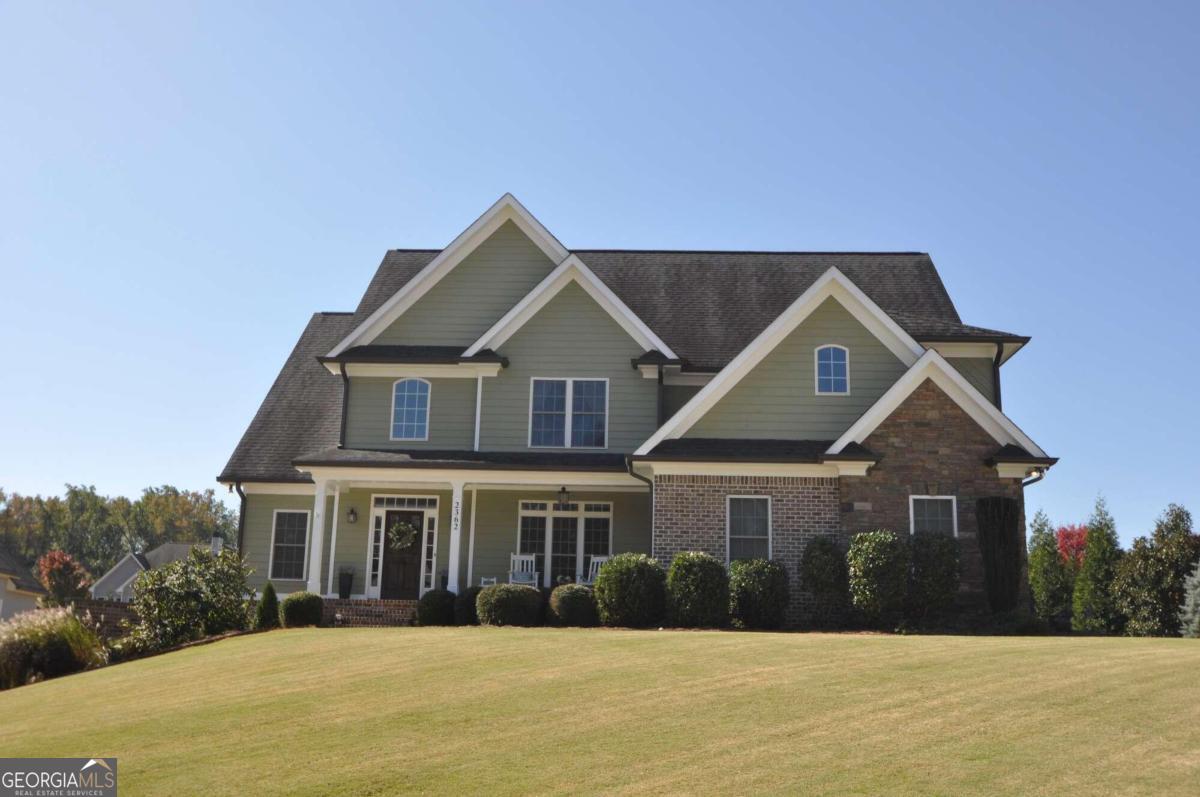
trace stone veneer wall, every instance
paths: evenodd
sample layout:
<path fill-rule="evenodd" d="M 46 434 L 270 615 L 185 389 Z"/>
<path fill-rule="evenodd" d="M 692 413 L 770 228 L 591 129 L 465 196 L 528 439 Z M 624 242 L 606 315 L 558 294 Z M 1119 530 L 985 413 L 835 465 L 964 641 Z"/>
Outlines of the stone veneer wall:
<path fill-rule="evenodd" d="M 984 594 L 981 556 L 977 540 L 976 500 L 983 497 L 1002 496 L 1016 499 L 1021 505 L 1021 539 L 1024 546 L 1023 490 L 1020 479 L 1001 479 L 985 461 L 1000 445 L 935 384 L 926 380 L 863 442 L 880 460 L 864 477 L 841 477 L 840 484 L 843 535 L 847 538 L 858 531 L 885 528 L 906 536 L 910 531 L 909 495 L 956 495 L 964 598 L 970 601 L 981 601 Z"/>
<path fill-rule="evenodd" d="M 655 476 L 653 556 L 668 567 L 675 554 L 684 551 L 704 551 L 724 562 L 726 557 L 726 497 L 732 495 L 771 497 L 772 557 L 784 563 L 791 581 L 791 599 L 787 614 L 788 625 L 803 625 L 806 612 L 811 609 L 810 597 L 800 590 L 798 580 L 800 559 L 806 543 L 814 537 L 839 532 L 839 489 L 836 478 L 671 475 Z"/>

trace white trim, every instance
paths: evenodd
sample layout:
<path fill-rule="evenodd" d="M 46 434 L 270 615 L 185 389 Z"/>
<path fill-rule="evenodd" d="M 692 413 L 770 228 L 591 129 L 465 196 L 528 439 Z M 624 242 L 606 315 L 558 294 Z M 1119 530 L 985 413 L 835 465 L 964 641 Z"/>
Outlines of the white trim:
<path fill-rule="evenodd" d="M 634 453 L 641 455 L 646 454 L 665 439 L 674 439 L 683 435 L 818 307 L 827 299 L 834 298 L 904 363 L 909 367 L 918 361 L 924 348 L 835 267 L 831 267 L 817 280 Z"/>
<path fill-rule="evenodd" d="M 504 485 L 539 486 L 556 490 L 561 486 L 575 486 L 605 489 L 628 487 L 640 491 L 647 489 L 644 483 L 623 471 L 603 471 L 491 470 L 467 468 L 448 468 L 444 469 L 395 467 L 323 466 L 300 466 L 297 470 L 308 473 L 315 479 L 333 479 L 349 483 L 377 485 L 382 489 L 434 489 L 446 491 L 453 481 L 462 481 L 484 489 L 499 489 Z"/>
<path fill-rule="evenodd" d="M 1020 446 L 1036 457 L 1046 457 L 1045 452 L 974 387 L 936 351 L 931 348 L 909 370 L 828 449 L 827 454 L 838 454 L 851 442 L 861 443 L 915 391 L 926 379 L 930 379 L 1001 445 L 1012 444 Z"/>
<path fill-rule="evenodd" d="M 497 376 L 503 368 L 503 364 L 496 362 L 430 363 L 426 364 L 408 363 L 350 363 L 324 362 L 324 366 L 330 374 L 340 375 L 343 364 L 348 377 L 394 377 L 459 378 L 468 379 Z"/>
<path fill-rule="evenodd" d="M 1023 479 L 1039 471 L 1045 471 L 1049 466 L 1029 463 L 1013 463 L 997 462 L 994 467 L 999 478 L 1018 479 Z"/>
<path fill-rule="evenodd" d="M 583 544 L 585 528 L 584 520 L 588 517 L 603 517 L 608 519 L 608 556 L 613 556 L 614 522 L 614 509 L 612 500 L 594 500 L 590 501 L 574 497 L 568 502 L 577 505 L 577 510 L 569 511 L 554 509 L 557 505 L 557 496 L 549 498 L 519 498 L 517 502 L 517 526 L 514 553 L 520 553 L 521 520 L 523 516 L 545 517 L 546 521 L 543 557 L 543 572 L 539 573 L 543 587 L 555 587 L 551 582 L 551 567 L 553 532 L 553 519 L 557 517 L 576 518 L 576 538 L 575 583 L 579 583 L 583 576 Z M 585 504 L 604 504 L 608 507 L 607 511 L 601 512 L 584 510 Z M 527 510 L 522 505 L 527 502 L 545 504 L 547 510 Z"/>
<path fill-rule="evenodd" d="M 330 552 L 328 566 L 327 587 L 326 594 L 335 595 L 333 588 L 334 575 L 336 556 L 336 548 L 339 524 L 340 496 L 341 490 L 339 485 L 334 484 L 333 505 L 332 510 Z"/>
<path fill-rule="evenodd" d="M 773 553 L 773 507 L 772 496 L 768 494 L 735 494 L 726 496 L 726 527 L 725 531 L 726 551 L 725 564 L 728 569 L 731 562 L 731 499 L 749 499 L 766 500 L 768 508 L 767 518 L 768 522 L 767 536 L 768 548 L 767 558 L 771 560 Z"/>
<path fill-rule="evenodd" d="M 819 344 L 814 349 L 814 369 L 813 373 L 814 383 L 814 393 L 818 396 L 849 396 L 851 392 L 850 381 L 850 351 L 848 347 L 835 343 Z M 824 349 L 837 349 L 842 351 L 845 355 L 846 377 L 846 390 L 824 392 L 820 391 L 819 364 L 819 352 Z"/>
<path fill-rule="evenodd" d="M 914 510 L 915 506 L 914 502 L 918 499 L 925 500 L 950 500 L 952 504 L 953 534 L 953 538 L 958 538 L 959 534 L 958 516 L 957 509 L 957 500 L 955 495 L 909 495 L 909 503 L 910 536 L 915 535 L 915 515 Z"/>
<path fill-rule="evenodd" d="M 429 380 L 418 377 L 402 377 L 393 382 L 391 388 L 391 412 L 389 418 L 389 440 L 394 441 L 400 441 L 413 442 L 429 440 L 432 399 L 432 384 Z M 425 434 L 421 437 L 395 437 L 396 386 L 402 382 L 415 381 L 425 384 L 428 390 L 424 422 Z"/>
<path fill-rule="evenodd" d="M 663 385 L 695 386 L 702 387 L 713 379 L 716 373 L 702 372 L 682 372 L 680 365 L 667 365 L 662 367 L 663 373 Z M 636 367 L 644 379 L 657 380 L 660 366 L 655 364 L 643 364 Z"/>
<path fill-rule="evenodd" d="M 568 256 L 568 250 L 510 194 L 506 193 L 448 245 L 398 291 L 386 301 L 329 352 L 328 356 L 336 356 L 352 346 L 369 343 L 397 319 L 506 222 L 511 221 L 556 265 Z"/>
<path fill-rule="evenodd" d="M 474 424 L 473 451 L 480 451 L 481 423 L 481 416 L 483 393 L 483 375 L 478 375 L 476 383 L 476 392 L 474 412 Z"/>
<path fill-rule="evenodd" d="M 310 545 L 312 534 L 312 510 L 304 509 L 273 509 L 271 529 L 271 540 L 268 559 L 268 581 L 307 581 L 310 556 Z M 275 537 L 277 526 L 277 516 L 281 513 L 302 513 L 306 515 L 306 530 L 304 548 L 304 562 L 302 576 L 298 578 L 277 578 L 273 572 Z"/>
<path fill-rule="evenodd" d="M 527 447 L 533 449 L 552 449 L 607 450 L 609 446 L 609 422 L 611 417 L 610 396 L 610 385 L 608 377 L 535 377 L 530 377 L 529 400 L 527 419 Z M 572 446 L 573 389 L 575 381 L 595 381 L 604 383 L 605 391 L 604 446 Z M 536 381 L 566 381 L 564 445 L 560 446 L 550 445 L 534 445 L 532 441 L 532 429 L 534 386 Z"/>
<path fill-rule="evenodd" d="M 242 482 L 242 491 L 248 495 L 299 495 L 311 497 L 314 493 L 315 485 L 310 483 L 282 482 L 278 483 L 252 483 Z M 236 482 L 224 482 L 231 489 Z"/>
<path fill-rule="evenodd" d="M 927 347 L 937 351 L 945 358 L 986 358 L 994 361 L 997 343 L 992 342 L 980 342 L 976 343 L 964 342 L 944 342 L 931 341 L 923 343 Z"/>
<path fill-rule="evenodd" d="M 575 255 L 570 255 L 465 351 L 464 356 L 471 356 L 485 349 L 497 349 L 532 318 L 567 285 L 573 282 L 579 285 L 644 349 L 657 350 L 672 360 L 677 356 L 652 330 Z"/>
<path fill-rule="evenodd" d="M 463 482 L 457 482 L 452 485 L 450 524 L 450 535 L 448 547 L 448 566 L 447 589 L 456 594 L 459 590 L 459 571 L 461 563 L 461 541 L 463 497 Z"/>
<path fill-rule="evenodd" d="M 430 589 L 436 587 L 436 562 L 439 528 L 440 496 L 434 494 L 402 493 L 371 493 L 369 500 L 369 514 L 366 541 L 366 563 L 364 569 L 364 595 L 368 598 L 379 599 L 382 587 L 382 570 L 387 546 L 386 529 L 382 529 L 385 538 L 381 540 L 379 581 L 374 588 L 370 582 L 372 574 L 371 561 L 375 530 L 375 517 L 380 514 L 386 522 L 386 512 L 391 511 L 418 512 L 422 514 L 420 533 L 418 540 L 420 561 L 418 599 Z M 375 507 L 376 498 L 419 499 L 433 501 L 433 506 L 419 507 Z M 432 574 L 427 573 L 426 534 L 433 534 Z M 429 530 L 429 518 L 431 514 L 433 519 L 433 528 Z M 431 586 L 426 588 L 427 580 Z"/>

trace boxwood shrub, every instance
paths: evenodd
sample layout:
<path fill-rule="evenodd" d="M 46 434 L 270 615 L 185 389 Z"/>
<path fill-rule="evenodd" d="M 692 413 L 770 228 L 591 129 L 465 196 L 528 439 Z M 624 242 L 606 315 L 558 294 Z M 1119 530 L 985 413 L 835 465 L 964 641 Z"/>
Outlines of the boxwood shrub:
<path fill-rule="evenodd" d="M 868 623 L 882 627 L 893 626 L 899 619 L 905 606 L 909 574 L 909 550 L 907 545 L 892 532 L 887 530 L 876 530 L 857 534 L 852 539 L 847 555 L 850 597 L 853 605 Z"/>
<path fill-rule="evenodd" d="M 679 627 L 722 627 L 727 624 L 729 615 L 729 578 L 723 563 L 707 553 L 691 551 L 679 553 L 675 556 L 667 573 L 666 584 L 667 619 L 669 624 Z"/>
<path fill-rule="evenodd" d="M 428 591 L 419 599 L 417 609 L 417 621 L 420 626 L 449 626 L 455 624 L 455 611 L 456 597 L 454 593 L 444 589 L 434 589 Z"/>
<path fill-rule="evenodd" d="M 814 608 L 811 618 L 813 625 L 826 627 L 839 625 L 845 620 L 846 610 L 849 604 L 847 567 L 845 552 L 833 537 L 823 535 L 812 539 L 806 546 L 800 562 L 800 587 L 813 596 Z"/>
<path fill-rule="evenodd" d="M 540 624 L 543 608 L 543 598 L 540 590 L 527 585 L 499 584 L 483 588 L 478 595 L 476 605 L 477 616 L 482 625 L 510 626 L 535 626 Z"/>
<path fill-rule="evenodd" d="M 666 575 L 661 565 L 655 560 L 644 554 L 622 553 L 613 557 L 601 567 L 594 587 L 594 591 L 600 622 L 607 626 L 643 628 L 658 625 L 663 621 L 665 610 L 665 585 Z"/>
<path fill-rule="evenodd" d="M 21 613 L 0 624 L 0 689 L 7 689 L 105 664 L 107 659 L 105 646 L 94 630 L 66 607 Z"/>
<path fill-rule="evenodd" d="M 597 625 L 598 617 L 594 595 L 590 588 L 577 584 L 565 584 L 556 587 L 550 595 L 548 613 L 550 622 L 559 626 L 590 627 Z"/>
<path fill-rule="evenodd" d="M 943 534 L 921 533 L 912 536 L 909 543 L 911 559 L 910 575 L 907 593 L 907 613 L 910 620 L 916 623 L 924 622 L 952 608 L 958 592 L 960 576 L 959 544 L 956 538 Z"/>
<path fill-rule="evenodd" d="M 454 621 L 456 625 L 479 625 L 479 620 L 476 608 L 476 602 L 482 587 L 478 586 L 472 586 L 464 589 L 456 596 L 454 606 Z"/>
<path fill-rule="evenodd" d="M 319 626 L 322 620 L 323 600 L 319 595 L 305 591 L 290 593 L 280 604 L 280 618 L 285 628 L 312 626 Z"/>
<path fill-rule="evenodd" d="M 280 627 L 280 607 L 276 592 L 272 583 L 268 581 L 262 590 L 262 595 L 255 608 L 255 617 L 254 628 L 261 630 L 266 630 Z"/>
<path fill-rule="evenodd" d="M 750 629 L 776 629 L 783 625 L 789 598 L 788 572 L 780 562 L 766 559 L 736 560 L 731 563 L 729 573 L 730 614 L 736 627 Z"/>

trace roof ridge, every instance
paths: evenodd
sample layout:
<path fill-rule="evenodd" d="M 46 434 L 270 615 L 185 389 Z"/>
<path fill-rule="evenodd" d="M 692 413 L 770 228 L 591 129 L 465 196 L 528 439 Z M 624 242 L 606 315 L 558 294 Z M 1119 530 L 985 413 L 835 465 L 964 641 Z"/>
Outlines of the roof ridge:
<path fill-rule="evenodd" d="M 861 255 L 884 256 L 928 256 L 929 252 L 917 251 L 892 250 L 742 250 L 702 249 L 698 250 L 680 249 L 572 249 L 572 253 L 630 253 L 663 254 L 729 254 L 752 255 Z"/>

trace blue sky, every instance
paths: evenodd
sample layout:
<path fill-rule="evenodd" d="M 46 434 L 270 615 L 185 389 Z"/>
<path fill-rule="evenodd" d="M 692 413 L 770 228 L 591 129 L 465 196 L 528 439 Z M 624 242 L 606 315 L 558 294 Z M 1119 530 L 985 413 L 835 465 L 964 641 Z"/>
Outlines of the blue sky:
<path fill-rule="evenodd" d="M 442 247 L 506 190 L 514 193 L 569 247 L 923 250 L 932 254 L 966 322 L 1033 335 L 1033 343 L 1003 369 L 1005 410 L 1062 463 L 1027 498 L 1059 522 L 1084 520 L 1097 494 L 1105 494 L 1127 543 L 1172 500 L 1200 511 L 1195 250 L 1200 129 L 1195 38 L 1200 7 L 1194 4 L 542 4 L 98 4 L 0 3 L 0 333 L 7 359 L 0 397 L 0 485 L 11 491 L 54 493 L 66 482 L 95 484 L 101 492 L 133 494 L 150 483 L 209 488 L 312 311 L 352 309 L 387 247 Z"/>

